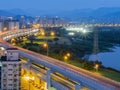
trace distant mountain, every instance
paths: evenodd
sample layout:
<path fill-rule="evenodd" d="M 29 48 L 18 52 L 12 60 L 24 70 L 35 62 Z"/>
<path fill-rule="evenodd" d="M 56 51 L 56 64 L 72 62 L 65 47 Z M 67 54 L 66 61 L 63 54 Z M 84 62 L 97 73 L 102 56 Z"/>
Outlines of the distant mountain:
<path fill-rule="evenodd" d="M 93 10 L 95 9 L 83 9 L 75 10 L 67 12 L 65 12 L 60 15 L 64 16 L 71 17 L 75 18 L 73 17 L 79 17 L 77 18 L 82 17 L 103 17 L 103 16 L 111 14 L 111 16 L 113 12 L 115 14 L 116 13 L 117 15 L 117 12 L 120 12 L 120 8 L 101 8 L 97 9 Z"/>
<path fill-rule="evenodd" d="M 12 16 L 10 15 L 14 16 L 19 15 L 23 15 L 28 16 L 26 15 L 33 16 L 45 16 L 43 15 L 52 16 L 57 16 L 70 18 L 76 20 L 89 20 L 94 19 L 101 20 L 99 19 L 103 20 L 107 20 L 110 19 L 115 21 L 116 19 L 120 19 L 120 8 L 108 8 L 102 7 L 104 8 L 92 9 L 88 9 L 90 8 L 84 9 L 80 9 L 68 11 L 57 10 L 59 11 L 55 10 L 45 10 L 29 9 L 25 10 L 19 9 L 3 10 L 0 10 L 0 17 L 1 15 L 6 16 Z"/>
<path fill-rule="evenodd" d="M 7 11 L 10 12 L 14 14 L 15 15 L 30 15 L 32 14 L 24 10 L 20 9 L 12 9 Z"/>
<path fill-rule="evenodd" d="M 0 10 L 0 16 L 13 16 L 14 14 L 5 10 Z"/>
<path fill-rule="evenodd" d="M 29 19 L 30 21 L 35 19 L 31 16 L 24 15 L 24 19 L 27 20 Z M 16 20 L 20 20 L 21 19 L 21 15 L 15 15 L 14 18 Z"/>
<path fill-rule="evenodd" d="M 110 13 L 103 16 L 105 17 L 120 17 L 120 11 L 112 13 Z"/>
<path fill-rule="evenodd" d="M 118 12 L 120 11 L 120 8 L 100 8 L 98 9 L 97 9 L 91 12 L 90 15 L 91 16 L 100 17 L 101 16 L 105 16 L 105 15 L 113 13 Z"/>
<path fill-rule="evenodd" d="M 67 17 L 71 17 L 69 18 L 75 17 L 73 18 L 78 17 L 82 17 L 80 18 L 88 17 L 88 15 L 94 10 L 92 9 L 78 9 L 76 10 L 68 11 L 60 12 L 59 11 L 58 16 Z"/>

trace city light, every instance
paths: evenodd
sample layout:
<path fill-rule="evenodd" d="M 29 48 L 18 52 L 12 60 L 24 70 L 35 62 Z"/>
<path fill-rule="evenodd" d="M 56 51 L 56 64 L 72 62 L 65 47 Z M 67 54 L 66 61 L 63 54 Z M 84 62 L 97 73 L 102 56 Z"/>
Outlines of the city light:
<path fill-rule="evenodd" d="M 41 32 L 41 35 L 44 36 L 45 36 L 45 32 Z"/>
<path fill-rule="evenodd" d="M 14 26 L 15 31 L 17 28 L 17 26 Z"/>
<path fill-rule="evenodd" d="M 69 57 L 72 55 L 69 53 L 65 54 Z"/>
<path fill-rule="evenodd" d="M 29 76 L 28 76 L 24 76 L 25 80 L 28 80 L 29 82 L 30 78 Z"/>
<path fill-rule="evenodd" d="M 69 32 L 68 35 L 73 36 L 76 34 L 73 32 Z"/>
<path fill-rule="evenodd" d="M 84 33 L 92 32 L 86 27 L 73 27 L 72 26 L 64 28 L 68 31 L 69 31 L 68 35 L 74 35 L 76 31 L 76 33 L 81 33 L 86 34 Z"/>
<path fill-rule="evenodd" d="M 65 54 L 63 58 L 64 58 L 64 59 L 66 62 L 69 58 L 70 60 L 71 55 L 69 52 Z"/>
<path fill-rule="evenodd" d="M 7 27 L 4 27 L 3 30 L 6 31 L 7 29 Z"/>
<path fill-rule="evenodd" d="M 69 58 L 66 56 L 64 56 L 64 60 L 67 60 Z"/>
<path fill-rule="evenodd" d="M 49 44 L 45 43 L 44 42 L 43 47 L 47 48 L 45 47 L 48 47 L 48 45 Z"/>
<path fill-rule="evenodd" d="M 46 41 L 43 45 L 43 47 L 47 49 L 47 57 L 49 53 L 49 46 L 47 42 Z"/>
<path fill-rule="evenodd" d="M 55 32 L 52 31 L 50 34 L 51 36 L 55 36 Z"/>
<path fill-rule="evenodd" d="M 95 67 L 94 67 L 96 70 L 97 72 L 99 68 L 99 64 L 95 64 Z"/>
<path fill-rule="evenodd" d="M 81 32 L 86 33 L 87 33 L 86 29 L 85 29 Z"/>
<path fill-rule="evenodd" d="M 24 75 L 24 78 L 27 80 L 35 80 L 35 77 L 34 76 Z"/>

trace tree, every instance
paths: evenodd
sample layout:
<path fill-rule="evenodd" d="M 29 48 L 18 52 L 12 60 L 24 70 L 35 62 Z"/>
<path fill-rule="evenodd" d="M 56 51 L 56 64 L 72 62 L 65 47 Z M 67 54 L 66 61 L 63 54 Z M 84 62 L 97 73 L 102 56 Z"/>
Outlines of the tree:
<path fill-rule="evenodd" d="M 54 40 L 56 43 L 59 39 L 60 38 L 54 38 Z"/>
<path fill-rule="evenodd" d="M 35 40 L 35 36 L 34 35 L 30 35 L 29 38 L 31 44 L 33 44 L 34 40 Z"/>

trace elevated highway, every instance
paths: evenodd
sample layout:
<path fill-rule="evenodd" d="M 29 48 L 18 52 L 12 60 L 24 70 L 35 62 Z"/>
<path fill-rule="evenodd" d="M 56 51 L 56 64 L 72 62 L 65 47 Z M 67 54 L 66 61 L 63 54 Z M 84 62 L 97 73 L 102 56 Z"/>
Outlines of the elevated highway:
<path fill-rule="evenodd" d="M 73 81 L 77 82 L 77 85 L 75 86 L 75 90 L 80 90 L 82 86 L 86 86 L 90 88 L 92 90 L 120 90 L 120 83 L 112 80 L 105 77 L 96 75 L 90 72 L 80 68 L 74 66 L 60 61 L 43 55 L 27 50 L 16 46 L 14 46 L 6 42 L 6 40 L 7 40 L 13 37 L 13 36 L 16 37 L 22 35 L 24 35 L 37 32 L 37 30 L 33 30 L 31 29 L 29 30 L 21 30 L 17 31 L 19 30 L 13 31 L 15 30 L 8 31 L 0 34 L 0 42 L 1 46 L 5 47 L 6 48 L 11 47 L 18 48 L 19 50 L 19 52 L 20 56 L 25 57 L 29 59 L 28 63 L 30 64 L 33 63 L 37 63 L 46 67 L 50 69 L 48 70 L 47 71 L 46 77 L 47 87 L 49 88 L 51 84 L 51 74 L 55 72 L 59 73 L 63 75 Z"/>

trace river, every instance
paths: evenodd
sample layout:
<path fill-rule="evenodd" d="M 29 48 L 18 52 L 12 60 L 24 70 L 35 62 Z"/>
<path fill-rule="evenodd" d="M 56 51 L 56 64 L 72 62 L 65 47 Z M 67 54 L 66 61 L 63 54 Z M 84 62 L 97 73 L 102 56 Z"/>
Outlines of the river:
<path fill-rule="evenodd" d="M 110 52 L 100 53 L 98 55 L 99 62 L 100 60 L 105 67 L 110 67 L 116 69 L 120 71 L 120 47 L 117 47 L 117 46 L 111 50 L 115 51 L 114 52 Z M 91 55 L 90 54 L 89 60 L 94 60 L 93 57 L 95 56 Z"/>

